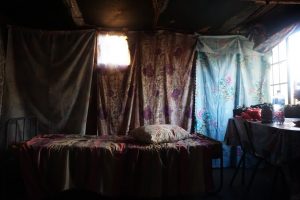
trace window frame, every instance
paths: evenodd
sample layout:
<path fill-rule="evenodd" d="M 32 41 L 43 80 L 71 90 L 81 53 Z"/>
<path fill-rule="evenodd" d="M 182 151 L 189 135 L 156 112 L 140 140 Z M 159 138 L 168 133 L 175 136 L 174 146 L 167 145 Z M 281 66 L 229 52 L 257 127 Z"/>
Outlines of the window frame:
<path fill-rule="evenodd" d="M 274 47 L 273 47 L 271 52 L 270 67 L 270 91 L 271 97 L 275 95 L 276 95 L 275 87 L 278 86 L 282 92 L 281 86 L 282 86 L 286 87 L 287 91 L 287 99 L 285 100 L 285 104 L 295 104 L 298 102 L 297 101 L 294 97 L 294 93 L 295 87 L 292 83 L 296 81 L 295 80 L 291 80 L 292 78 L 291 79 L 292 68 L 296 66 L 291 66 L 290 62 L 288 61 L 290 60 L 289 47 L 290 37 L 287 37 L 282 41 Z M 281 82 L 281 78 L 280 75 L 282 74 L 280 70 L 281 64 L 286 64 L 286 71 L 287 79 L 284 83 L 284 81 Z M 285 57 L 284 59 L 280 59 L 280 46 L 283 41 L 285 44 Z M 279 81 L 276 83 L 274 83 L 274 67 L 278 67 L 278 77 L 277 77 Z M 274 59 L 274 51 L 275 47 L 277 51 L 277 59 L 278 60 Z"/>

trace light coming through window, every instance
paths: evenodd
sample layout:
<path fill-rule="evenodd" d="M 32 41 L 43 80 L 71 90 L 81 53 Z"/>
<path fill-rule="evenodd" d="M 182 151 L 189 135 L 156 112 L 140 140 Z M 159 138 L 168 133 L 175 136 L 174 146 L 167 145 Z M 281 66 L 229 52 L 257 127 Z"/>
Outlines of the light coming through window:
<path fill-rule="evenodd" d="M 98 38 L 98 48 L 99 52 L 97 60 L 97 64 L 100 65 L 122 66 L 128 66 L 130 63 L 130 55 L 126 36 L 115 35 L 111 35 L 105 34 L 107 35 L 99 35 Z"/>
<path fill-rule="evenodd" d="M 294 93 L 297 88 L 300 84 L 300 80 L 299 76 L 300 72 L 300 58 L 299 54 L 300 50 L 300 32 L 298 32 L 293 34 L 286 39 L 281 42 L 276 46 L 272 50 L 271 64 L 270 79 L 271 83 L 270 88 L 270 95 L 275 96 L 279 91 L 285 98 L 285 104 L 296 104 L 297 100 L 294 97 Z"/>

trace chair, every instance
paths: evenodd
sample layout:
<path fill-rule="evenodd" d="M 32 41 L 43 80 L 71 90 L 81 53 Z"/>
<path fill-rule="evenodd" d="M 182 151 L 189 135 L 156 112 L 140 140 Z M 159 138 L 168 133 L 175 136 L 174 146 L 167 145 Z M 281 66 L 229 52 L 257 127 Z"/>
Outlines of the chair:
<path fill-rule="evenodd" d="M 246 190 L 248 193 L 252 185 L 258 169 L 263 160 L 266 164 L 267 164 L 275 168 L 275 172 L 272 183 L 272 188 L 274 188 L 279 173 L 282 177 L 283 181 L 283 185 L 286 186 L 286 182 L 284 174 L 282 169 L 280 165 L 273 164 L 268 161 L 264 156 L 259 154 L 255 149 L 252 138 L 252 130 L 250 122 L 247 121 L 243 119 L 238 118 L 234 118 L 234 125 L 237 131 L 236 131 L 239 142 L 242 149 L 243 153 L 236 169 L 232 178 L 230 182 L 230 186 L 232 186 L 242 164 L 242 184 L 246 183 L 245 182 L 245 159 L 247 154 L 252 156 L 257 159 L 257 162 L 256 162 L 248 183 L 246 187 Z M 285 188 L 286 191 L 289 188 Z"/>
<path fill-rule="evenodd" d="M 250 129 L 249 122 L 243 119 L 239 118 L 234 118 L 234 125 L 236 129 L 237 137 L 238 139 L 243 153 L 236 169 L 232 178 L 230 182 L 230 186 L 232 186 L 238 173 L 241 166 L 242 164 L 242 184 L 246 183 L 245 182 L 245 173 L 246 155 L 250 155 L 255 158 L 258 160 L 254 166 L 254 169 L 252 173 L 251 177 L 247 186 L 247 191 L 249 191 L 252 184 L 258 168 L 261 163 L 264 159 L 264 157 L 260 155 L 256 152 L 253 144 L 252 141 L 250 133 Z"/>
<path fill-rule="evenodd" d="M 10 195 L 18 193 L 16 189 L 20 189 L 17 186 L 22 184 L 20 177 L 20 173 L 18 164 L 18 160 L 15 153 L 16 145 L 21 142 L 29 139 L 37 135 L 38 129 L 38 122 L 36 117 L 20 117 L 16 118 L 12 118 L 7 120 L 5 124 L 5 133 L 3 155 L 3 159 L 1 162 L 1 199 L 15 199 Z M 12 193 L 9 195 L 10 191 Z"/>
<path fill-rule="evenodd" d="M 285 105 L 284 109 L 284 113 L 286 118 L 300 118 L 300 106 L 299 104 L 297 105 Z"/>

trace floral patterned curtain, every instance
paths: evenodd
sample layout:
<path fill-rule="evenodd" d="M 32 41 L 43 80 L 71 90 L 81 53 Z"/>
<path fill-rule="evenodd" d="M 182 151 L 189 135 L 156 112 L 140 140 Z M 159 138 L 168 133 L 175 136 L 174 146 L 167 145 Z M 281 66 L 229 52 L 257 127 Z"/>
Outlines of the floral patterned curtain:
<path fill-rule="evenodd" d="M 237 106 L 248 106 L 269 101 L 268 86 L 268 64 L 265 56 L 252 50 L 253 44 L 245 38 L 241 36 L 200 36 L 197 47 L 198 49 L 198 54 L 196 66 L 196 83 L 195 106 L 196 130 L 218 140 L 223 141 L 227 125 L 228 120 L 233 114 L 233 109 Z M 224 163 L 227 167 L 230 163 L 230 149 L 224 146 Z"/>
<path fill-rule="evenodd" d="M 176 124 L 190 131 L 192 126 L 192 114 L 194 87 L 193 80 L 191 78 L 195 46 L 197 39 L 195 36 L 186 35 L 163 31 L 154 33 L 133 33 L 128 35 L 128 39 L 131 52 L 131 57 L 132 63 L 127 69 L 119 68 L 112 70 L 107 67 L 99 67 L 98 80 L 98 128 L 99 134 L 127 134 L 128 131 L 139 126 L 149 124 Z"/>
<path fill-rule="evenodd" d="M 135 66 L 131 65 L 127 67 L 122 66 L 102 65 L 97 67 L 97 103 L 98 107 L 97 114 L 97 118 L 98 134 L 101 135 L 113 135 L 111 134 L 123 135 L 128 131 L 130 126 L 134 126 L 132 120 L 136 116 L 135 112 L 137 111 L 135 106 L 136 102 L 135 98 L 136 94 L 135 87 L 136 89 L 136 70 Z M 127 35 L 131 57 L 131 62 L 135 63 L 136 55 L 137 37 L 135 33 Z"/>

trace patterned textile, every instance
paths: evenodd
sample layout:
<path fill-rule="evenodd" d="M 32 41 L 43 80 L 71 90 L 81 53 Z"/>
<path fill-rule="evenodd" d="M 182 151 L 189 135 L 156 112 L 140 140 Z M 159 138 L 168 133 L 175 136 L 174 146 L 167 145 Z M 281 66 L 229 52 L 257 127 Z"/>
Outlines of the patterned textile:
<path fill-rule="evenodd" d="M 223 141 L 228 119 L 233 116 L 233 108 L 244 105 L 248 106 L 269 101 L 268 86 L 268 73 L 269 67 L 264 56 L 252 50 L 253 44 L 245 38 L 241 36 L 200 36 L 198 46 L 198 54 L 196 66 L 196 83 L 195 106 L 196 130 L 212 138 Z M 224 146 L 224 166 L 230 166 L 230 149 Z"/>
<path fill-rule="evenodd" d="M 167 143 L 144 145 L 135 143 L 133 138 L 126 136 L 103 136 L 99 137 L 93 136 L 65 135 L 48 135 L 38 136 L 20 145 L 18 149 L 22 173 L 31 199 L 38 199 L 54 193 L 72 188 L 82 189 L 99 193 L 106 196 L 156 197 L 182 195 L 193 195 L 213 190 L 213 184 L 211 162 L 211 158 L 221 157 L 221 147 L 220 143 L 207 138 L 203 136 L 194 134 L 193 136 L 187 139 L 171 143 Z"/>
<path fill-rule="evenodd" d="M 68 133 L 72 133 L 85 134 L 86 122 L 94 61 L 96 38 L 94 30 L 68 31 L 45 31 L 25 29 L 16 27 L 10 27 L 8 33 L 7 60 L 5 74 L 5 93 L 3 101 L 3 116 L 4 120 L 15 117 L 26 116 L 35 116 L 38 118 L 40 131 L 47 133 L 55 133 L 61 131 Z"/>
<path fill-rule="evenodd" d="M 135 139 L 141 142 L 148 143 L 156 143 L 169 142 L 173 142 L 184 139 L 185 139 L 191 136 L 190 135 L 187 131 L 180 127 L 176 125 L 166 124 L 159 124 L 155 125 L 148 125 L 140 127 L 137 128 L 130 131 L 129 135 L 133 136 Z"/>
<path fill-rule="evenodd" d="M 194 36 L 173 33 L 163 31 L 154 33 L 137 33 L 128 35 L 129 45 L 132 56 L 132 63 L 127 69 L 121 68 L 122 69 L 109 70 L 109 68 L 100 68 L 98 75 L 98 130 L 100 134 L 127 134 L 129 130 L 145 125 L 154 124 L 175 124 L 189 131 L 191 130 L 192 123 L 192 111 L 194 87 L 191 76 L 194 51 L 196 40 Z"/>

